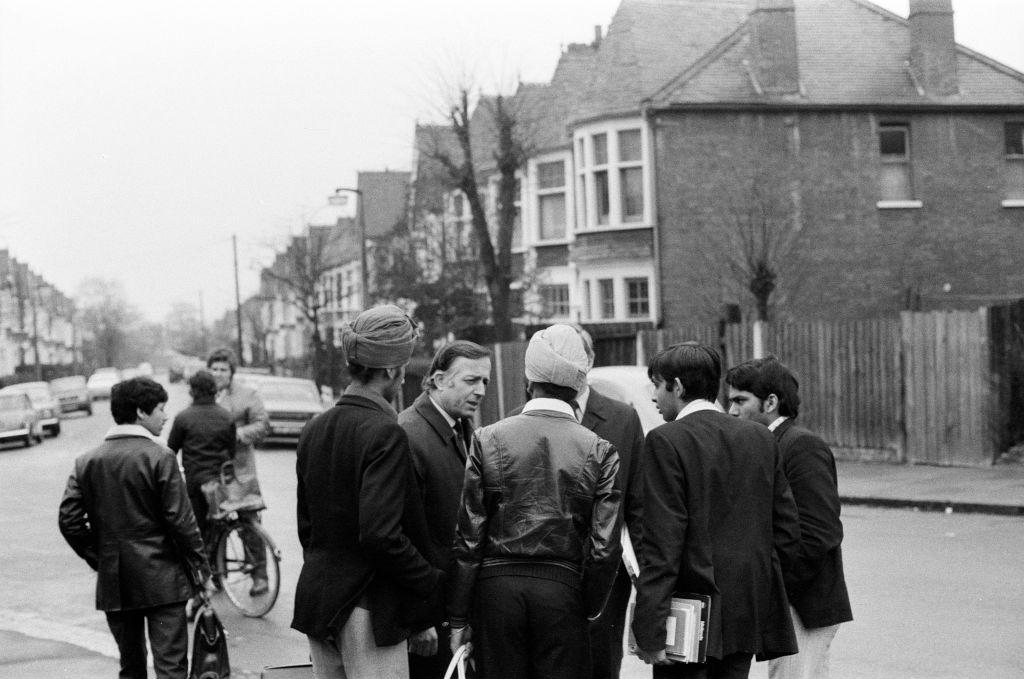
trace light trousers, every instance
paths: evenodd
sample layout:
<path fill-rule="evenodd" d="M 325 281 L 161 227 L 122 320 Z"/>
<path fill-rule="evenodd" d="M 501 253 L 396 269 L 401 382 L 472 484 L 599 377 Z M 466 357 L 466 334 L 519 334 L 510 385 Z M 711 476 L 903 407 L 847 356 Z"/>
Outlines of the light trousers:
<path fill-rule="evenodd" d="M 769 660 L 769 679 L 829 679 L 829 656 L 830 646 L 838 630 L 839 625 L 808 629 L 803 624 L 796 610 L 791 607 L 790 610 L 799 650 L 797 654 Z"/>
<path fill-rule="evenodd" d="M 308 637 L 314 679 L 409 679 L 409 670 L 406 640 L 392 646 L 381 647 L 376 645 L 372 629 L 370 613 L 366 608 L 356 607 L 335 639 L 327 642 Z"/>

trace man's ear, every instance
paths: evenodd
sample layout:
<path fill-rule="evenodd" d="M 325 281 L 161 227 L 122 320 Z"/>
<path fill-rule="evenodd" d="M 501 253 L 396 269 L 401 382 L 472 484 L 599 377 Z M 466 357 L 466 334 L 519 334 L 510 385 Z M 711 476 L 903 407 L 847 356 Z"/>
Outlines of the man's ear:
<path fill-rule="evenodd" d="M 778 414 L 778 410 L 780 405 L 779 399 L 777 395 L 773 393 L 769 393 L 762 403 L 762 412 L 766 414 Z"/>
<path fill-rule="evenodd" d="M 672 387 L 671 391 L 674 391 L 679 399 L 684 399 L 685 397 L 686 391 L 678 377 L 677 377 L 672 380 L 671 387 Z"/>

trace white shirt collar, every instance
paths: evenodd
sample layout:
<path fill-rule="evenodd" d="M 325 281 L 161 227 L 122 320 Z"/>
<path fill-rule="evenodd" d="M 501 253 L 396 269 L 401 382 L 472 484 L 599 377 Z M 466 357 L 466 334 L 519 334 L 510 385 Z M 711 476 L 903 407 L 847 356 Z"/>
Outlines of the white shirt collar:
<path fill-rule="evenodd" d="M 718 403 L 709 401 L 705 399 L 695 399 L 688 403 L 681 409 L 676 418 L 678 420 L 688 415 L 701 411 L 706 411 L 708 410 L 723 413 L 724 411 Z"/>
<path fill-rule="evenodd" d="M 588 385 L 585 384 L 583 388 L 579 392 L 576 399 L 581 415 L 586 412 L 587 404 L 588 404 L 591 391 Z"/>
<path fill-rule="evenodd" d="M 433 405 L 444 418 L 447 423 L 449 427 L 454 427 L 457 421 L 449 415 L 438 403 L 432 396 L 433 395 L 428 394 L 428 398 Z"/>
<path fill-rule="evenodd" d="M 142 426 L 137 424 L 116 424 L 111 427 L 105 435 L 105 439 L 128 436 L 141 436 L 157 442 L 162 442 Z"/>
<path fill-rule="evenodd" d="M 539 410 L 555 411 L 569 415 L 575 421 L 575 415 L 571 406 L 566 402 L 558 399 L 548 398 L 534 398 L 527 401 L 522 410 L 523 413 Z"/>
<path fill-rule="evenodd" d="M 786 416 L 780 416 L 768 425 L 769 430 L 774 432 L 787 418 Z"/>

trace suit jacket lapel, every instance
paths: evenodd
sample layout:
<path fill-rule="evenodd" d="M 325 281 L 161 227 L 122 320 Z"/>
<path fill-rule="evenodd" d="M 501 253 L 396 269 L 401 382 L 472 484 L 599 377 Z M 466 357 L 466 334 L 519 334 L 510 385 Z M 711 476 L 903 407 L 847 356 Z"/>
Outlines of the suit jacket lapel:
<path fill-rule="evenodd" d="M 602 423 L 608 419 L 603 406 L 605 397 L 591 388 L 586 410 L 583 414 L 581 424 L 593 432 Z"/>
<path fill-rule="evenodd" d="M 455 430 L 449 426 L 444 417 L 430 399 L 425 391 L 416 400 L 414 405 L 416 410 L 435 431 L 441 440 L 445 442 L 447 448 L 463 462 L 467 461 L 466 457 L 458 445 Z"/>

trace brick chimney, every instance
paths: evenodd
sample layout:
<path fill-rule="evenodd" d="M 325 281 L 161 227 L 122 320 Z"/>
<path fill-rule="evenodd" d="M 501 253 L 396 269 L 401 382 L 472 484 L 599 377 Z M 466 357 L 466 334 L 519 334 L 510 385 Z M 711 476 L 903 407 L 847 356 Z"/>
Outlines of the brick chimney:
<path fill-rule="evenodd" d="M 949 95 L 958 93 L 958 80 L 953 18 L 952 0 L 909 0 L 910 49 L 910 67 L 914 76 L 927 95 Z"/>
<path fill-rule="evenodd" d="M 753 66 L 753 72 L 760 86 L 768 94 L 794 94 L 800 92 L 795 9 L 793 0 L 756 0 L 756 6 L 750 17 L 751 43 Z"/>

